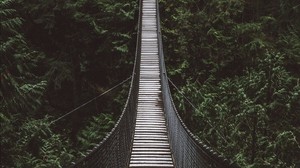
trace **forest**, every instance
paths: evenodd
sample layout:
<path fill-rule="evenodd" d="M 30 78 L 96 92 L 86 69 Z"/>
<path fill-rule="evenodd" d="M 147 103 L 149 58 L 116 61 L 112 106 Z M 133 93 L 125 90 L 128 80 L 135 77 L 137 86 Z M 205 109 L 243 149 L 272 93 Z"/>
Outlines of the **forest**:
<path fill-rule="evenodd" d="M 300 168 L 300 2 L 296 0 L 275 0 L 271 1 L 257 0 L 160 0 L 160 12 L 165 58 L 168 75 L 174 85 L 170 85 L 176 106 L 182 118 L 191 131 L 205 143 L 224 156 L 231 159 L 241 167 L 254 168 L 274 167 L 279 168 Z M 128 94 L 129 81 L 105 95 L 98 96 L 130 77 L 134 62 L 139 1 L 125 0 L 120 1 L 114 0 L 0 0 L 0 79 L 1 167 L 64 167 L 84 156 L 86 152 L 100 142 L 114 126 L 122 111 Z M 96 97 L 93 101 L 80 108 L 86 102 Z"/>

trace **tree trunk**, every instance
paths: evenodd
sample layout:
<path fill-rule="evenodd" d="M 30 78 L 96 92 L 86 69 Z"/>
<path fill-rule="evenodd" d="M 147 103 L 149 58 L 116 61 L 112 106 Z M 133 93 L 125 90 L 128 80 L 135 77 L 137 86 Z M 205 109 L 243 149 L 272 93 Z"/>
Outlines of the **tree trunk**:
<path fill-rule="evenodd" d="M 73 107 L 75 108 L 79 106 L 81 102 L 80 102 L 82 87 L 81 73 L 80 66 L 80 59 L 79 55 L 74 54 L 72 59 L 73 71 L 73 80 L 74 78 L 73 85 Z M 77 142 L 77 134 L 79 130 L 81 123 L 80 110 L 79 108 L 72 116 L 72 125 L 71 138 L 75 145 Z"/>

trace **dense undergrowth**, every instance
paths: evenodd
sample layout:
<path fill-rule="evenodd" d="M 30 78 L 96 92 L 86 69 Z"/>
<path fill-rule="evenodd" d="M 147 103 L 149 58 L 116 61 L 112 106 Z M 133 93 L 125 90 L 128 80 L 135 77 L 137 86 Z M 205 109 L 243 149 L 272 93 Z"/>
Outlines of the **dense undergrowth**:
<path fill-rule="evenodd" d="M 122 110 L 127 97 L 128 83 L 121 88 L 103 96 L 65 117 L 57 120 L 61 116 L 108 89 L 128 77 L 131 73 L 134 58 L 135 44 L 135 32 L 137 12 L 137 1 L 93 0 L 64 1 L 48 0 L 0 0 L 1 34 L 0 60 L 1 64 L 0 71 L 0 90 L 1 154 L 1 167 L 64 167 L 86 154 L 87 150 L 92 149 L 111 129 Z"/>
<path fill-rule="evenodd" d="M 173 90 L 175 100 L 185 122 L 198 137 L 225 156 L 232 159 L 242 167 L 299 167 L 300 141 L 300 64 L 300 22 L 299 18 L 300 10 L 300 4 L 297 0 L 285 1 L 236 0 L 232 1 L 224 0 L 213 0 L 205 1 L 187 0 L 177 1 L 161 0 L 161 19 L 163 24 L 164 50 L 167 62 L 169 76 L 180 88 L 180 92 Z M 183 94 L 194 104 L 191 105 L 184 99 Z"/>
<path fill-rule="evenodd" d="M 182 116 L 189 127 L 197 136 L 220 153 L 236 162 L 242 167 L 299 167 L 300 107 L 300 22 L 299 18 L 300 4 L 295 0 L 286 1 L 238 0 L 181 0 L 177 1 L 161 0 L 161 14 L 164 48 L 169 77 L 179 86 L 181 91 L 194 105 L 196 109 L 186 102 L 181 94 L 174 89 L 174 97 Z M 137 1 L 95 0 L 60 1 L 52 0 L 1 0 L 0 5 L 0 64 L 0 79 L 1 167 L 63 167 L 83 156 L 111 130 L 122 109 L 127 96 L 128 84 L 119 89 L 96 100 L 68 116 L 56 121 L 61 116 L 108 89 L 129 76 L 132 70 L 136 39 Z"/>

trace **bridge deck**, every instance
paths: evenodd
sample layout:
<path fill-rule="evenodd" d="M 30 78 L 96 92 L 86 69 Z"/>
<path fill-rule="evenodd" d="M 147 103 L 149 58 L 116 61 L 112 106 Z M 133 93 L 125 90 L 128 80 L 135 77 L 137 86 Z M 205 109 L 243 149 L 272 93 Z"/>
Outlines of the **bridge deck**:
<path fill-rule="evenodd" d="M 169 144 L 167 131 L 165 117 L 162 104 L 160 76 L 158 49 L 157 19 L 156 16 L 156 0 L 143 0 L 142 18 L 141 47 L 140 83 L 139 87 L 138 104 L 137 115 L 134 138 L 130 162 L 129 167 L 174 167 L 174 166 Z"/>

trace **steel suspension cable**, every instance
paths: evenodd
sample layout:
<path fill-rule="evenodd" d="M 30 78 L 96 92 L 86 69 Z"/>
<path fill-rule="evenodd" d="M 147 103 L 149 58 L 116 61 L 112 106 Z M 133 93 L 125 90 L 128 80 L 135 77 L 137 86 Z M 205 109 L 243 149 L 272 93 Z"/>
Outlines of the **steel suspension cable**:
<path fill-rule="evenodd" d="M 131 76 L 119 83 L 109 89 L 97 96 L 91 99 L 77 107 L 67 113 L 52 121 L 50 124 L 51 125 L 60 120 L 71 114 L 75 112 L 79 109 L 83 107 L 97 99 L 105 95 L 115 89 L 119 87 L 125 83 L 125 82 L 129 81 L 132 77 L 132 74 Z"/>
<path fill-rule="evenodd" d="M 130 160 L 130 156 L 132 148 L 132 144 L 134 136 L 134 130 L 136 121 L 137 111 L 137 107 L 139 88 L 140 70 L 141 44 L 141 40 L 142 16 L 142 2 L 144 1 L 139 1 L 139 13 L 137 30 L 136 47 L 135 57 L 133 70 L 132 72 L 131 83 L 126 103 L 118 120 L 114 127 L 106 136 L 102 141 L 95 146 L 92 150 L 87 152 L 86 156 L 83 157 L 70 166 L 72 168 L 80 168 L 84 167 L 88 168 L 101 167 L 99 168 L 112 167 L 128 167 Z"/>

